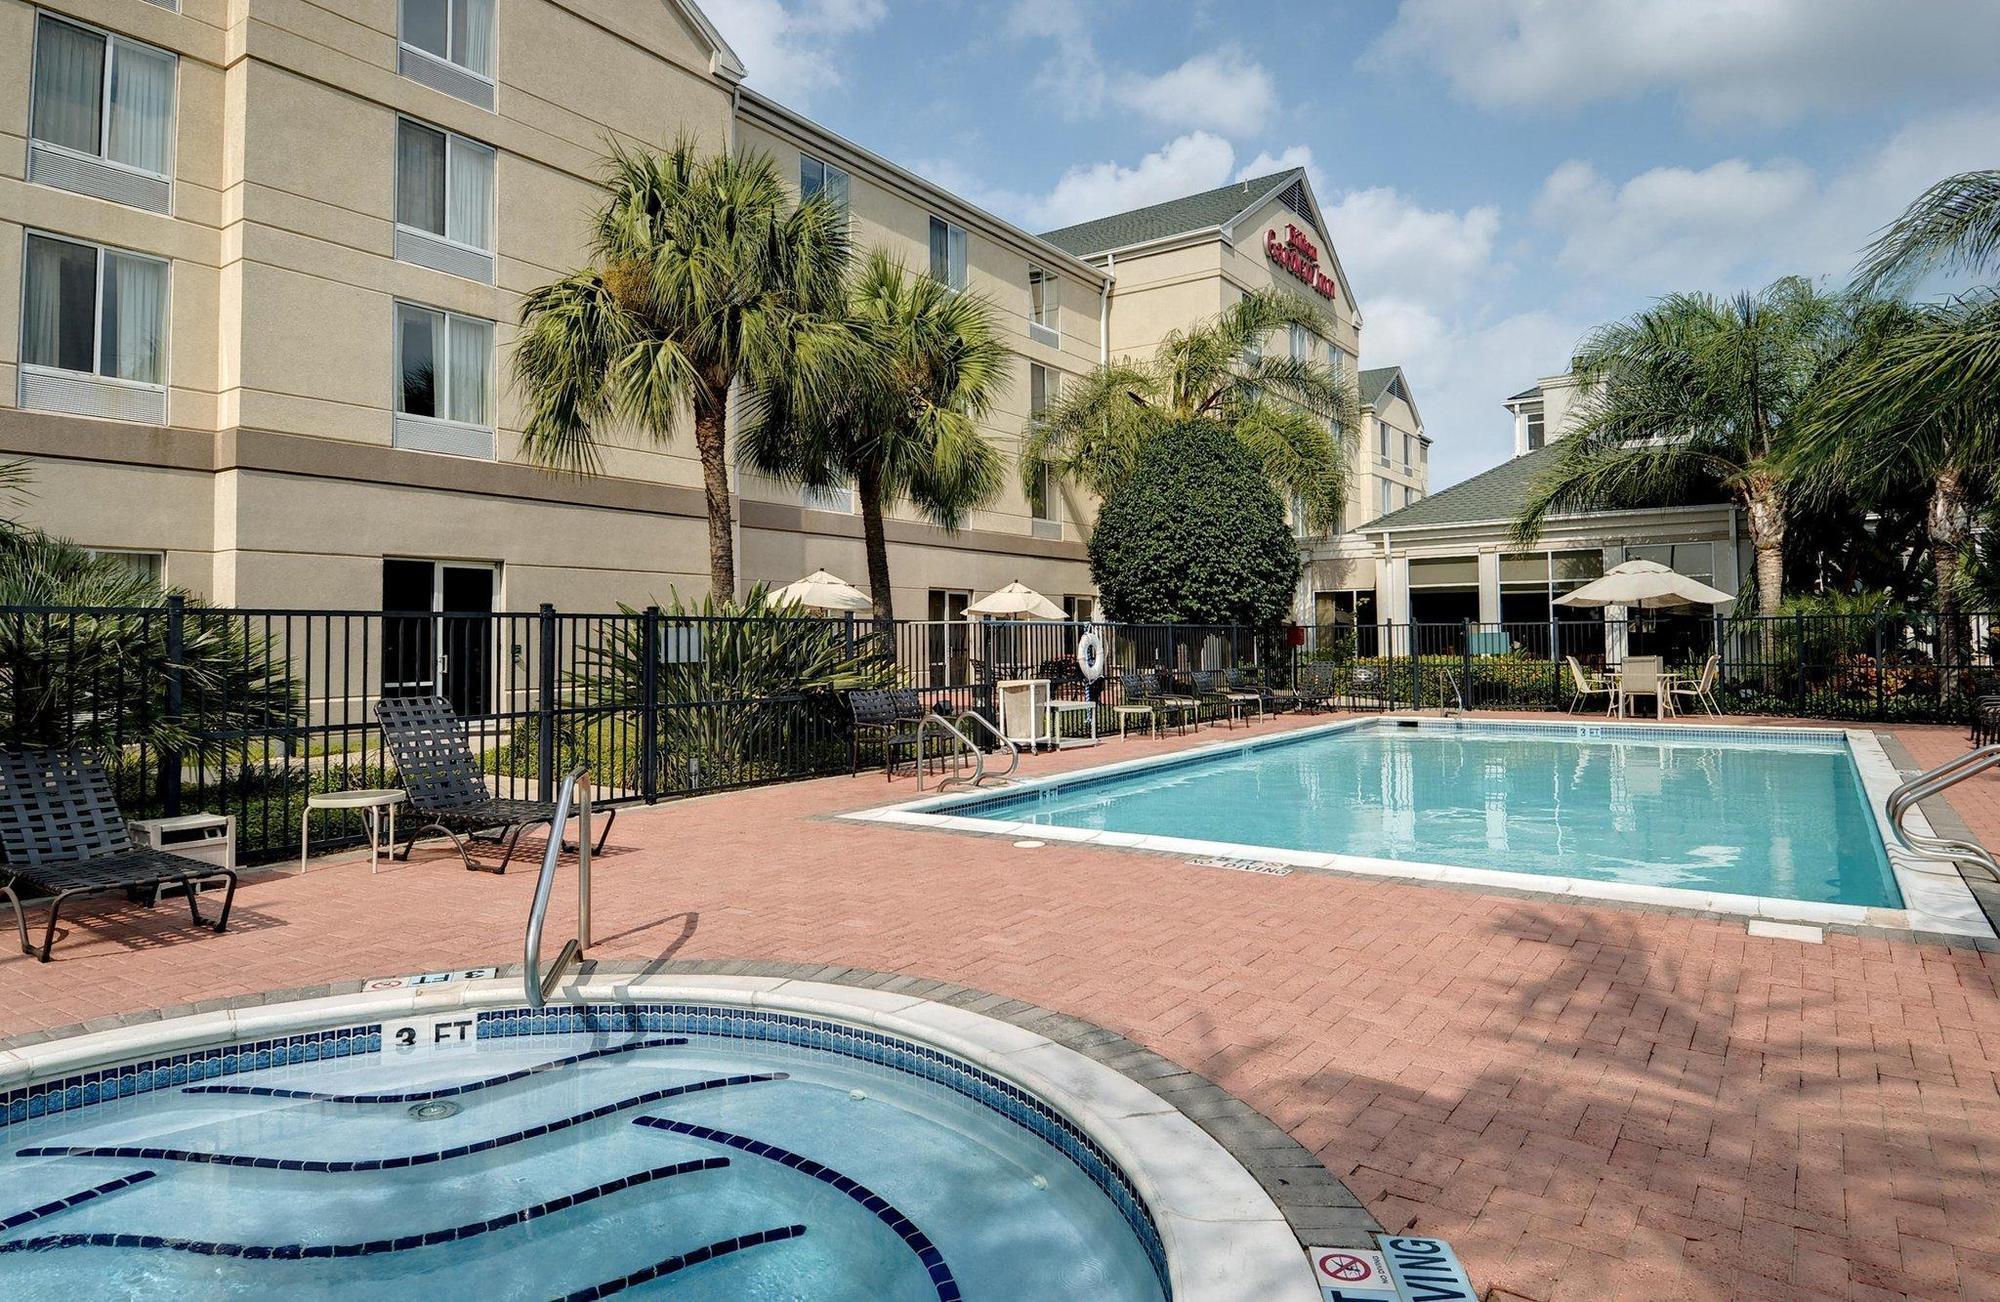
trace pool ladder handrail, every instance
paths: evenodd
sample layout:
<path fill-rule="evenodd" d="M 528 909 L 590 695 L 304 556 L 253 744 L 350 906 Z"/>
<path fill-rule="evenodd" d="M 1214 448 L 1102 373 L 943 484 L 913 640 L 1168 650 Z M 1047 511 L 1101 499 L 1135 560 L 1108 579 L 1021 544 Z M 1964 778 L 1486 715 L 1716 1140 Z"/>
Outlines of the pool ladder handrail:
<path fill-rule="evenodd" d="M 543 861 L 534 894 L 524 940 L 523 989 L 529 1007 L 539 1010 L 571 964 L 580 963 L 591 941 L 591 905 L 592 793 L 588 766 L 579 766 L 567 775 L 561 787 Z M 541 935 L 572 804 L 577 808 L 578 917 L 576 935 L 567 941 L 544 977 L 540 970 Z"/>
<path fill-rule="evenodd" d="M 938 788 L 940 793 L 957 782 L 976 789 L 989 781 L 999 782 L 1016 771 L 1019 761 L 1019 747 L 976 710 L 963 711 L 954 722 L 935 712 L 928 713 L 919 723 L 917 734 L 917 787 L 922 792 L 924 776 L 924 744 L 926 729 L 934 725 L 959 743 L 963 750 L 950 752 L 954 762 L 960 754 L 970 754 L 973 762 L 972 777 L 960 777 L 955 761 L 951 776 L 941 778 Z M 985 769 L 986 754 L 962 728 L 969 722 L 983 729 L 1007 750 L 1009 757 L 1007 768 L 996 774 L 988 774 Z"/>
<path fill-rule="evenodd" d="M 1968 841 L 1909 831 L 1902 823 L 1908 811 L 1923 800 L 1981 772 L 2000 766 L 2000 744 L 1975 748 L 1903 782 L 1885 800 L 1885 812 L 1892 833 L 1904 850 L 1918 857 L 1944 863 L 1971 862 L 2000 882 L 2000 864 L 1986 848 Z"/>

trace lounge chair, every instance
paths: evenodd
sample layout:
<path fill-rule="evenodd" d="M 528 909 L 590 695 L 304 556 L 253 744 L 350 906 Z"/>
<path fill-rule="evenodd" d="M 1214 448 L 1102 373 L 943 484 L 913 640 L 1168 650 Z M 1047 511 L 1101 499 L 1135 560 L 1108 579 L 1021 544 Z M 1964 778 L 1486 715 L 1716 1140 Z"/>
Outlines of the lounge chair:
<path fill-rule="evenodd" d="M 2000 740 L 2000 695 L 1987 695 L 1977 698 L 1973 703 L 1970 742 L 1974 747 L 1982 747 Z"/>
<path fill-rule="evenodd" d="M 0 891 L 13 907 L 23 952 L 49 963 L 60 912 L 69 899 L 121 891 L 144 892 L 156 900 L 162 886 L 184 889 L 194 925 L 225 931 L 238 879 L 235 871 L 133 844 L 106 769 L 79 750 L 38 748 L 0 751 L 0 845 L 8 862 L 0 868 Z M 39 953 L 31 944 L 21 896 L 49 898 L 49 917 Z M 225 891 L 218 916 L 212 924 L 203 919 L 198 900 L 200 882 L 225 882 Z"/>
<path fill-rule="evenodd" d="M 1201 704 L 1216 706 L 1232 728 L 1239 719 L 1248 724 L 1246 712 L 1250 704 L 1258 704 L 1261 714 L 1261 701 L 1255 694 L 1231 691 L 1223 685 L 1221 672 L 1217 671 L 1192 671 L 1190 678 L 1195 697 Z"/>
<path fill-rule="evenodd" d="M 920 764 L 921 756 L 917 755 L 919 725 L 933 713 L 914 688 L 883 690 L 850 691 L 848 700 L 856 733 L 873 739 L 882 749 L 885 779 L 893 779 L 898 751 L 909 750 Z M 851 773 L 858 773 L 859 751 L 857 746 Z"/>
<path fill-rule="evenodd" d="M 1260 717 L 1267 714 L 1291 708 L 1296 698 L 1295 688 L 1276 688 L 1266 685 L 1258 671 L 1238 668 L 1226 671 L 1225 682 L 1228 689 L 1233 692 L 1246 692 L 1257 696 Z"/>
<path fill-rule="evenodd" d="M 1138 673 L 1118 674 L 1121 704 L 1113 707 L 1120 720 L 1121 736 L 1125 729 L 1127 715 L 1137 716 L 1142 712 L 1154 722 L 1156 732 L 1158 725 L 1169 723 L 1184 729 L 1195 714 L 1196 706 L 1192 700 L 1168 695 L 1161 691 L 1157 677 Z"/>
<path fill-rule="evenodd" d="M 1651 696 L 1655 700 L 1656 718 L 1665 719 L 1671 703 L 1662 682 L 1662 662 L 1659 656 L 1627 656 L 1621 666 L 1616 697 L 1618 717 L 1627 717 L 1630 699 Z"/>
<path fill-rule="evenodd" d="M 407 860 L 416 840 L 426 832 L 438 832 L 451 839 L 467 869 L 504 873 L 525 829 L 539 825 L 553 827 L 557 806 L 552 802 L 503 799 L 492 795 L 466 740 L 463 725 L 442 698 L 414 696 L 381 699 L 374 705 L 386 749 L 394 759 L 401 783 L 407 791 L 411 830 L 398 855 L 392 846 L 391 857 Z M 499 864 L 491 869 L 473 861 L 467 845 L 482 840 L 504 846 Z M 610 807 L 594 850 L 602 851 L 617 813 Z"/>
<path fill-rule="evenodd" d="M 1698 676 L 1691 681 L 1681 678 L 1673 679 L 1667 688 L 1671 703 L 1673 699 L 1686 698 L 1698 704 L 1709 714 L 1717 716 L 1721 713 L 1713 697 L 1713 692 L 1719 673 L 1720 656 L 1712 653 L 1707 658 Z"/>
<path fill-rule="evenodd" d="M 1296 708 L 1303 712 L 1317 712 L 1330 708 L 1334 689 L 1334 665 L 1322 662 L 1302 664 L 1297 671 L 1294 698 Z"/>
<path fill-rule="evenodd" d="M 1574 714 L 1579 704 L 1595 696 L 1604 696 L 1608 714 L 1615 704 L 1616 688 L 1610 683 L 1593 679 L 1582 666 L 1574 655 L 1565 657 L 1568 672 L 1571 680 L 1572 692 L 1567 711 Z"/>
<path fill-rule="evenodd" d="M 1182 690 L 1174 675 L 1167 670 L 1158 670 L 1152 676 L 1154 686 L 1153 699 L 1168 706 L 1177 711 L 1185 711 L 1187 718 L 1198 728 L 1201 720 L 1200 713 L 1202 702 L 1191 690 Z"/>

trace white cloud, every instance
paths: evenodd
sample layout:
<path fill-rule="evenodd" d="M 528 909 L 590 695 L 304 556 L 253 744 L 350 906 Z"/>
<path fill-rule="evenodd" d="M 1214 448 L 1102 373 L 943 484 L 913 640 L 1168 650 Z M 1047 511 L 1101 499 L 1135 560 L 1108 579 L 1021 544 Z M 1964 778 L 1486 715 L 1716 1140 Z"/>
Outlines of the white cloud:
<path fill-rule="evenodd" d="M 816 92 L 842 84 L 837 40 L 875 27 L 887 15 L 883 0 L 704 0 L 703 9 L 745 64 L 748 82 L 772 96 L 796 106 L 804 106 Z"/>
<path fill-rule="evenodd" d="M 1109 160 L 1073 166 L 1064 172 L 1047 192 L 1036 194 L 987 186 L 950 160 L 924 160 L 914 166 L 919 173 L 976 204 L 1033 231 L 1047 230 L 1183 196 L 1227 183 L 1236 154 L 1229 142 L 1209 132 L 1191 132 L 1176 138 L 1131 165 Z"/>
<path fill-rule="evenodd" d="M 1993 50 L 2000 45 L 2000 5 L 1990 0 L 1752 0 L 1484 0 L 1404 0 L 1379 46 L 1383 52 L 1436 65 L 1465 99 L 1490 108 L 1564 108 L 1655 91 L 1673 92 L 1696 118 L 1709 123 L 1793 121 L 1816 108 L 1845 108 L 1907 94 L 1947 95 L 1955 89 L 1991 87 Z"/>
<path fill-rule="evenodd" d="M 1533 210 L 1537 221 L 1560 236 L 1556 265 L 1589 280 L 1657 293 L 1677 289 L 1727 290 L 1758 285 L 1781 274 L 1798 273 L 1844 281 L 1870 237 L 1930 183 L 1955 172 L 1990 166 L 2000 134 L 2000 108 L 1987 107 L 1938 114 L 1912 120 L 1881 144 L 1828 175 L 1790 160 L 1725 159 L 1702 169 L 1654 168 L 1617 183 L 1586 162 L 1573 159 L 1556 167 L 1544 181 Z"/>
<path fill-rule="evenodd" d="M 1278 92 L 1270 75 L 1238 47 L 1231 46 L 1193 57 L 1172 70 L 1150 77 L 1130 72 L 1114 77 L 1110 93 L 1115 101 L 1160 124 L 1173 128 L 1204 128 L 1239 137 L 1253 135 L 1265 128 L 1278 108 Z"/>
<path fill-rule="evenodd" d="M 1296 167 L 1312 168 L 1313 156 L 1310 147 L 1303 145 L 1292 145 L 1274 155 L 1267 150 L 1261 152 L 1248 163 L 1239 168 L 1232 179 L 1238 181 L 1269 175 Z"/>
<path fill-rule="evenodd" d="M 1371 331 L 1376 322 L 1376 294 L 1425 301 L 1447 299 L 1462 293 L 1493 269 L 1495 241 L 1501 225 L 1499 208 L 1483 204 L 1461 212 L 1426 209 L 1387 186 L 1348 192 L 1324 212 L 1329 232 L 1360 298 Z"/>

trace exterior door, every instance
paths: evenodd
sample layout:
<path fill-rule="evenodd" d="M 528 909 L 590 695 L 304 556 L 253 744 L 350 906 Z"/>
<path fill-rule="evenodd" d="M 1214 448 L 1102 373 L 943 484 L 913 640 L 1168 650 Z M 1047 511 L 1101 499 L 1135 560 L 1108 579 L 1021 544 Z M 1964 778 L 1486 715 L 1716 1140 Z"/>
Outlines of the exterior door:
<path fill-rule="evenodd" d="M 485 715 L 492 709 L 494 631 L 492 625 L 497 574 L 492 565 L 421 560 L 389 559 L 383 563 L 383 696 L 439 695 L 462 717 Z"/>
<path fill-rule="evenodd" d="M 927 680 L 930 686 L 960 685 L 968 681 L 969 628 L 965 612 L 971 601 L 971 592 L 933 589 L 929 591 L 927 666 Z"/>

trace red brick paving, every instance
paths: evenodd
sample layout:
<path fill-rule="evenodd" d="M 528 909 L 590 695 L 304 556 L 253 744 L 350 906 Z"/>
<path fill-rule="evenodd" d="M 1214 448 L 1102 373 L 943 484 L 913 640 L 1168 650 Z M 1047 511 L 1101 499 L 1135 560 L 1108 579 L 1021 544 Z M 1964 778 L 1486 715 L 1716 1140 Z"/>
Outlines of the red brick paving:
<path fill-rule="evenodd" d="M 1386 1226 L 1448 1237 L 1492 1298 L 2000 1298 L 2000 1013 L 1994 953 L 1832 933 L 1822 946 L 1749 938 L 1742 923 L 1307 872 L 1280 878 L 1201 868 L 1163 857 L 1054 843 L 1033 851 L 993 838 L 828 820 L 826 814 L 914 794 L 875 775 L 739 792 L 626 815 L 595 876 L 599 957 L 768 958 L 906 971 L 1005 993 L 1099 1022 L 1209 1076 L 1274 1118 L 1344 1178 Z M 0 957 L 0 1035 L 132 1009 L 348 978 L 516 960 L 531 875 L 469 875 L 441 848 L 372 878 L 362 857 L 245 885 L 229 935 L 190 932 L 172 913 L 82 912 L 52 965 Z M 2000 843 L 2000 776 L 1961 786 L 1951 800 L 1977 834 Z M 1182 744 L 1135 740 L 1026 762 L 1038 772 Z M 1964 746 L 1953 729 L 1896 729 L 1919 762 L 1936 762 Z"/>

